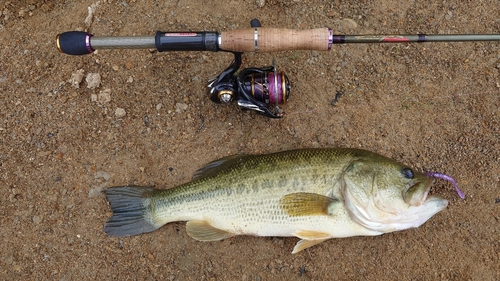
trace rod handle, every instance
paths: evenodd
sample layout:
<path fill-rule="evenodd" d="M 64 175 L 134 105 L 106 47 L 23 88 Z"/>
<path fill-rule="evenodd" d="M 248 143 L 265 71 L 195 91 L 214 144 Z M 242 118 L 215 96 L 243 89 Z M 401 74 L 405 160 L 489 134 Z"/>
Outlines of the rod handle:
<path fill-rule="evenodd" d="M 65 32 L 57 35 L 56 40 L 58 50 L 63 53 L 71 55 L 83 55 L 92 53 L 94 51 L 91 47 L 90 42 L 90 38 L 92 35 L 86 32 L 80 31 L 68 31 L 70 32 Z"/>
<path fill-rule="evenodd" d="M 331 29 L 327 28 L 321 28 L 306 30 L 299 30 L 280 28 L 263 28 L 258 27 L 221 32 L 220 49 L 227 51 L 238 52 L 257 52 L 261 53 L 294 50 L 311 50 L 326 51 L 330 50 L 333 42 L 333 33 Z"/>

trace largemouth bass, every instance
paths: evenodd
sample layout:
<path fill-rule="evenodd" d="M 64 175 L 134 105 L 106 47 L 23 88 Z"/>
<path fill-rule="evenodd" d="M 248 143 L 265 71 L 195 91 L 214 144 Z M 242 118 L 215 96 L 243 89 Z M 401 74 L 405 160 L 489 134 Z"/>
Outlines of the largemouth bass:
<path fill-rule="evenodd" d="M 129 236 L 153 231 L 170 222 L 187 221 L 186 227 L 188 235 L 199 241 L 215 241 L 238 235 L 273 236 L 295 236 L 301 239 L 296 245 L 292 254 L 331 238 L 376 235 L 420 226 L 438 212 L 446 208 L 448 201 L 438 196 L 427 194 L 435 178 L 413 170 L 407 166 L 375 153 L 358 149 L 301 149 L 262 155 L 240 155 L 230 156 L 210 163 L 196 172 L 192 181 L 170 189 L 161 190 L 150 187 L 127 186 L 108 188 L 104 192 L 114 214 L 105 225 L 105 232 L 112 236 Z"/>

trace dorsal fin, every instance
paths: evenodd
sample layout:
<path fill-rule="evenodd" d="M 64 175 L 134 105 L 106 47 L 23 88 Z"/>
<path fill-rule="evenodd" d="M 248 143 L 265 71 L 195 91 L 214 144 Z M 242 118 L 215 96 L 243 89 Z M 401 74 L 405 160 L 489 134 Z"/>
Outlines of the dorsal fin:
<path fill-rule="evenodd" d="M 197 180 L 209 177 L 214 176 L 230 167 L 232 167 L 246 158 L 252 155 L 242 154 L 237 154 L 235 155 L 227 156 L 209 163 L 195 172 L 193 176 L 192 180 Z"/>

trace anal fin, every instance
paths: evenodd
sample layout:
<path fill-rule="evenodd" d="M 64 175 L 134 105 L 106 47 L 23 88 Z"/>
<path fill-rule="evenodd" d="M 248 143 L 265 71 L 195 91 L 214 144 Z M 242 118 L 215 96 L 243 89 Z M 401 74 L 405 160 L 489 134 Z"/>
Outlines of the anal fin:
<path fill-rule="evenodd" d="M 216 241 L 225 239 L 236 235 L 230 232 L 213 227 L 208 221 L 202 220 L 195 220 L 193 221 L 188 221 L 186 225 L 186 230 L 189 236 L 190 236 L 194 239 L 201 241 Z"/>
<path fill-rule="evenodd" d="M 328 239 L 326 237 L 325 239 L 309 240 L 301 240 L 297 243 L 292 252 L 292 254 L 298 253 L 299 252 L 305 249 L 318 244 Z"/>
<path fill-rule="evenodd" d="M 298 253 L 299 252 L 305 249 L 320 243 L 332 237 L 328 234 L 328 233 L 316 231 L 308 230 L 300 230 L 293 233 L 295 236 L 302 239 L 297 243 L 292 252 L 292 254 Z"/>

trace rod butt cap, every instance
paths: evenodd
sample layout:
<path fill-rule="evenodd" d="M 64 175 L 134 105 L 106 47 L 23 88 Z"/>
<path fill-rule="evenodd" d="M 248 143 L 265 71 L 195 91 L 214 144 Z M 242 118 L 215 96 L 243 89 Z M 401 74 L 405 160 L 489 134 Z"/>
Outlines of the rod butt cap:
<path fill-rule="evenodd" d="M 80 31 L 71 31 L 69 32 L 65 32 L 57 35 L 56 41 L 58 50 L 63 53 L 71 55 L 83 55 L 92 53 L 94 51 L 90 45 L 90 37 L 93 35 L 86 32 Z"/>

